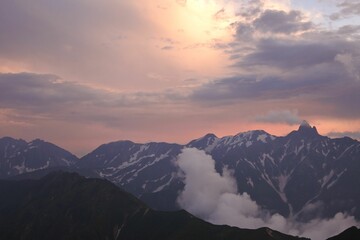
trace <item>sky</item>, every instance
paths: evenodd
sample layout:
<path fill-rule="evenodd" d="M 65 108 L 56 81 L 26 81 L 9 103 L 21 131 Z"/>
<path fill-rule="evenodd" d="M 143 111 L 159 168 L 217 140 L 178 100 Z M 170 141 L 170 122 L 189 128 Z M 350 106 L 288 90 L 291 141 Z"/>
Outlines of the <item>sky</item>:
<path fill-rule="evenodd" d="M 278 136 L 284 135 L 297 128 L 298 124 L 304 119 L 316 126 L 320 134 L 333 137 L 348 136 L 360 139 L 360 11 L 360 2 L 356 0 L 306 0 L 302 1 L 278 0 L 105 0 L 1 0 L 0 8 L 0 137 L 7 136 L 29 140 L 39 138 L 52 142 L 80 156 L 84 155 L 103 143 L 125 139 L 137 142 L 161 141 L 185 143 L 211 132 L 220 137 L 254 129 L 261 129 Z"/>

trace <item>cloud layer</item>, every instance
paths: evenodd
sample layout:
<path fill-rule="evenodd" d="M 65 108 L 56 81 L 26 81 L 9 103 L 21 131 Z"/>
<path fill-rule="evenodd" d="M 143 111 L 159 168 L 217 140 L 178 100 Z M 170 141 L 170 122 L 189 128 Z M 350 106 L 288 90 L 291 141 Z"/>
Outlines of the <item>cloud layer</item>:
<path fill-rule="evenodd" d="M 209 132 L 214 132 L 220 136 L 256 128 L 264 129 L 274 134 L 286 134 L 299 118 L 306 119 L 317 124 L 320 133 L 337 132 L 360 132 L 358 103 L 360 99 L 360 26 L 356 25 L 358 2 L 346 0 L 328 3 L 316 2 L 317 6 L 332 6 L 331 10 L 322 11 L 320 7 L 314 12 L 303 1 L 265 0 L 238 1 L 206 0 L 169 1 L 165 0 L 117 1 L 81 0 L 71 1 L 35 0 L 30 3 L 25 0 L 5 0 L 0 3 L 0 78 L 0 134 L 29 139 L 41 137 L 51 140 L 55 134 L 55 142 L 68 144 L 69 139 L 77 138 L 87 152 L 95 146 L 86 146 L 89 138 L 98 140 L 98 132 L 104 133 L 103 140 L 131 139 L 135 141 L 146 141 L 150 140 L 184 142 Z M 83 132 L 93 135 L 81 139 Z M 168 131 L 174 131 L 174 136 L 169 136 Z M 67 145 L 73 152 L 79 150 Z M 62 128 L 61 132 L 53 131 Z"/>

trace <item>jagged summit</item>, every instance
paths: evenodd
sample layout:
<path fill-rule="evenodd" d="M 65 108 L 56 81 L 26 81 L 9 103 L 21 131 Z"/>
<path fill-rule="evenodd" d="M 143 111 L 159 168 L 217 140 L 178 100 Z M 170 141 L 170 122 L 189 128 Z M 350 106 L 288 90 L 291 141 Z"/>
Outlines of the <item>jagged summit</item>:
<path fill-rule="evenodd" d="M 301 127 L 306 128 L 311 128 L 311 125 L 305 120 L 303 120 L 300 125 L 300 129 Z"/>
<path fill-rule="evenodd" d="M 318 136 L 319 136 L 318 132 L 315 126 L 312 127 L 306 120 L 303 120 L 300 125 L 298 129 L 297 133 L 303 136 L 311 137 Z"/>

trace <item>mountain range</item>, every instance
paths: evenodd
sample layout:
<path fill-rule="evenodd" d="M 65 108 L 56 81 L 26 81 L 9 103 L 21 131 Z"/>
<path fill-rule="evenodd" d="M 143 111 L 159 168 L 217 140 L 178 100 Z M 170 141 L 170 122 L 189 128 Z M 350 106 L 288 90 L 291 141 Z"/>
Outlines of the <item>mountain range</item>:
<path fill-rule="evenodd" d="M 177 240 L 184 239 L 193 240 L 197 239 L 220 240 L 243 240 L 247 239 L 278 240 L 300 240 L 305 238 L 294 237 L 266 228 L 262 228 L 255 230 L 241 229 L 233 227 L 213 225 L 195 217 L 183 210 L 174 212 L 164 212 L 152 210 L 133 196 L 121 190 L 109 181 L 101 179 L 89 179 L 74 173 L 66 173 L 57 171 L 37 180 L 0 180 L 0 239 L 14 240 L 19 239 L 27 240 L 38 239 L 69 240 L 73 239 L 134 240 Z"/>
<path fill-rule="evenodd" d="M 153 142 L 142 144 L 126 140 L 101 145 L 93 151 L 79 159 L 71 153 L 52 144 L 39 140 L 35 140 L 29 143 L 22 140 L 16 140 L 8 137 L 0 139 L 0 178 L 20 178 L 26 173 L 41 170 L 44 174 L 53 168 L 60 168 L 78 172 L 86 176 L 105 178 L 143 201 L 151 207 L 158 210 L 180 210 L 176 200 L 179 193 L 184 187 L 183 179 L 175 162 L 178 156 L 184 148 L 196 148 L 204 151 L 215 159 L 216 169 L 220 174 L 225 166 L 231 171 L 236 181 L 239 193 L 246 193 L 263 208 L 272 213 L 279 213 L 286 217 L 291 217 L 305 221 L 315 218 L 329 218 L 340 212 L 348 213 L 360 220 L 360 189 L 355 186 L 360 186 L 360 142 L 347 137 L 334 139 L 320 135 L 315 127 L 311 127 L 305 120 L 297 129 L 285 136 L 280 137 L 274 136 L 262 130 L 257 130 L 219 138 L 213 134 L 208 134 L 185 145 Z"/>

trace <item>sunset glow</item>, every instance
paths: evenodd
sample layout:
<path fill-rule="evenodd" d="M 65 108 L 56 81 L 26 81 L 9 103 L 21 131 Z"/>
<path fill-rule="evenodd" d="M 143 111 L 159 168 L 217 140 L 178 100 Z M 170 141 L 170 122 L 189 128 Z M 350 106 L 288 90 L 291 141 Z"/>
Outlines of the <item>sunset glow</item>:
<path fill-rule="evenodd" d="M 0 135 L 27 139 L 42 138 L 56 143 L 80 155 L 105 142 L 126 139 L 143 142 L 152 141 L 167 141 L 184 143 L 209 132 L 222 136 L 255 129 L 263 129 L 274 135 L 284 135 L 296 128 L 304 118 L 317 127 L 321 134 L 335 137 L 347 135 L 358 139 L 360 135 L 360 112 L 358 107 L 360 86 L 360 27 L 354 23 L 359 22 L 355 2 L 348 0 L 341 1 L 243 0 L 181 0 L 101 1 L 97 0 L 57 1 L 6 1 L 0 2 L 0 28 L 1 32 L 0 41 Z"/>

